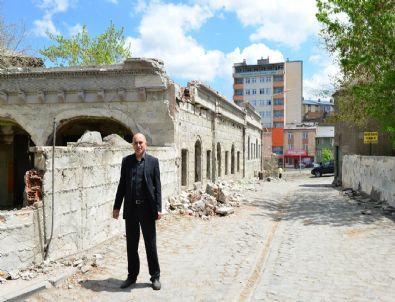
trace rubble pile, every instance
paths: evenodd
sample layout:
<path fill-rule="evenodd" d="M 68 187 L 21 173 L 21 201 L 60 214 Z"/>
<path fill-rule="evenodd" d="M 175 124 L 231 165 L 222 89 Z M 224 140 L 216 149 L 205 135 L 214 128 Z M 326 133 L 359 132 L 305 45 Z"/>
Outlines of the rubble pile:
<path fill-rule="evenodd" d="M 234 208 L 239 207 L 242 200 L 242 190 L 255 190 L 253 184 L 257 181 L 255 180 L 240 182 L 236 183 L 233 181 L 225 182 L 221 182 L 217 184 L 212 183 L 208 183 L 205 191 L 201 190 L 192 190 L 187 192 L 183 191 L 177 196 L 173 196 L 169 198 L 168 209 L 169 213 L 175 213 L 199 217 L 206 220 L 215 215 L 224 216 L 234 213 Z"/>
<path fill-rule="evenodd" d="M 351 200 L 355 201 L 359 206 L 363 207 L 361 214 L 367 215 L 371 215 L 375 211 L 381 211 L 383 214 L 395 217 L 395 207 L 389 205 L 386 201 L 374 200 L 366 194 L 354 190 L 350 188 L 344 188 L 342 191 L 343 195 L 347 196 Z"/>
<path fill-rule="evenodd" d="M 35 278 L 41 274 L 48 274 L 57 270 L 62 267 L 74 267 L 83 273 L 90 271 L 92 267 L 99 267 L 103 265 L 104 257 L 100 254 L 96 254 L 89 256 L 83 255 L 77 258 L 61 259 L 57 261 L 51 260 L 45 260 L 38 264 L 34 263 L 25 269 L 20 270 L 6 271 L 0 271 L 0 284 L 4 283 L 8 280 L 15 280 L 19 279 L 26 280 L 31 280 Z"/>

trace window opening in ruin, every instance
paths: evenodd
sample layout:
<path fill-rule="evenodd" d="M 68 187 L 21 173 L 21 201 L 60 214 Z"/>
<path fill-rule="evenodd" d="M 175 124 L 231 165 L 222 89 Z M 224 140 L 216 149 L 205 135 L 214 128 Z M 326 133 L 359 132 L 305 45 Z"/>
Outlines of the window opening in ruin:
<path fill-rule="evenodd" d="M 250 160 L 250 137 L 248 137 L 248 160 Z"/>
<path fill-rule="evenodd" d="M 222 176 L 221 175 L 221 148 L 220 143 L 217 143 L 217 158 L 218 170 L 217 168 L 218 172 L 218 177 Z"/>
<path fill-rule="evenodd" d="M 198 139 L 195 144 L 195 182 L 197 182 L 201 181 L 201 143 Z"/>
<path fill-rule="evenodd" d="M 211 179 L 211 150 L 207 150 L 206 155 L 207 153 L 206 158 L 206 177 L 207 179 Z"/>
<path fill-rule="evenodd" d="M 256 139 L 256 158 L 259 158 L 259 148 L 258 139 Z"/>
<path fill-rule="evenodd" d="M 234 174 L 235 172 L 235 154 L 234 145 L 232 145 L 231 150 L 231 174 Z"/>
<path fill-rule="evenodd" d="M 111 134 L 117 134 L 129 142 L 132 142 L 132 131 L 123 124 L 118 121 L 109 118 L 97 117 L 76 117 L 76 118 L 65 120 L 60 121 L 57 129 L 56 138 L 56 146 L 67 146 L 67 142 L 75 142 L 87 131 L 97 131 L 101 133 L 102 138 Z M 47 139 L 47 145 L 52 145 L 52 136 Z"/>
<path fill-rule="evenodd" d="M 181 186 L 187 186 L 187 168 L 188 150 L 186 149 L 182 149 L 181 152 Z"/>
<path fill-rule="evenodd" d="M 34 155 L 28 151 L 30 147 L 34 146 L 29 134 L 21 127 L 17 124 L 10 121 L 0 120 L 0 175 L 3 175 L 0 178 L 0 210 L 20 208 L 24 205 L 25 177 L 25 173 L 29 170 L 33 168 L 34 162 Z"/>
<path fill-rule="evenodd" d="M 225 151 L 225 175 L 228 175 L 228 156 L 229 152 L 227 151 Z"/>
<path fill-rule="evenodd" d="M 237 154 L 237 172 L 241 171 L 240 170 L 240 151 L 238 151 Z"/>

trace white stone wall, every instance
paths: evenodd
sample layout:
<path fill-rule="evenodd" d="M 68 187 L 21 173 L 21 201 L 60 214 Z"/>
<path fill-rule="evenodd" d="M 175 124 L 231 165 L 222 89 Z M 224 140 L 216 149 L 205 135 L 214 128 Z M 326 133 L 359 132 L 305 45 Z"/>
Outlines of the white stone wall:
<path fill-rule="evenodd" d="M 8 271 L 15 270 L 22 268 L 33 262 L 42 260 L 43 250 L 43 246 L 40 238 L 42 222 L 42 207 L 34 207 L 13 211 L 0 211 L 0 270 Z"/>
<path fill-rule="evenodd" d="M 342 186 L 352 188 L 355 190 L 360 190 L 370 195 L 375 199 L 386 201 L 391 205 L 395 207 L 395 157 L 383 156 L 371 156 L 349 155 L 345 155 L 343 158 L 342 171 Z"/>
<path fill-rule="evenodd" d="M 5 119 L 13 121 L 20 125 L 31 137 L 36 146 L 46 145 L 52 133 L 52 123 L 54 117 L 59 125 L 77 117 L 108 118 L 118 122 L 134 133 L 141 132 L 145 134 L 149 143 L 158 146 L 173 143 L 174 124 L 169 114 L 169 91 L 170 81 L 161 65 L 154 60 L 144 59 L 130 59 L 119 65 L 87 67 L 14 69 L 10 70 L 0 71 L 0 119 Z"/>
<path fill-rule="evenodd" d="M 122 158 L 132 152 L 131 148 L 79 147 L 56 147 L 55 153 L 54 210 L 54 231 L 49 251 L 49 259 L 55 259 L 86 250 L 108 239 L 124 230 L 124 224 L 123 219 L 116 220 L 112 219 L 112 210 L 120 173 Z M 42 208 L 35 209 L 27 208 L 17 211 L 0 212 L 0 270 L 18 269 L 27 266 L 34 260 L 42 260 L 44 251 L 44 226 L 47 239 L 50 235 L 52 219 L 52 147 L 36 147 L 36 168 L 45 171 L 43 179 L 43 200 L 45 216 L 44 224 L 42 220 Z M 168 197 L 177 192 L 177 186 L 175 148 L 171 147 L 148 147 L 147 152 L 159 158 L 162 184 L 162 203 L 165 210 Z"/>

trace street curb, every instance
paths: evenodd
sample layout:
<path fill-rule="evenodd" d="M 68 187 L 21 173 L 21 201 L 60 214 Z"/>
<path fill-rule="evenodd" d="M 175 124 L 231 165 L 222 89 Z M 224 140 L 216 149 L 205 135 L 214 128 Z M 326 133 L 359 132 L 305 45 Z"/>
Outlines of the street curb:
<path fill-rule="evenodd" d="M 21 288 L 4 294 L 0 294 L 0 302 L 13 301 L 18 301 L 31 295 L 39 291 L 53 287 L 56 287 L 60 285 L 68 278 L 76 273 L 79 270 L 73 266 L 72 268 L 65 272 L 59 275 L 51 277 L 45 280 L 39 281 Z"/>
<path fill-rule="evenodd" d="M 4 295 L 0 296 L 0 302 L 9 301 L 18 301 L 18 300 L 28 296 L 43 289 L 46 289 L 52 286 L 51 285 L 48 281 L 41 281 L 34 284 L 20 289 L 16 291 L 11 292 Z"/>

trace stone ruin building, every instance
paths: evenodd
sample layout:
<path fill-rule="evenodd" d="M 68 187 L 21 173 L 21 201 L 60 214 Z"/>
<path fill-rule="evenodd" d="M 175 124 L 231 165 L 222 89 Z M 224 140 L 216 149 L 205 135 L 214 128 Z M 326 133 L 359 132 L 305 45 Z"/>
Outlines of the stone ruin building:
<path fill-rule="evenodd" d="M 146 135 L 148 142 L 148 152 L 159 158 L 162 179 L 163 201 L 183 190 L 202 188 L 209 182 L 254 177 L 261 169 L 261 135 L 260 116 L 249 106 L 242 108 L 230 102 L 211 88 L 195 80 L 182 88 L 167 76 L 162 62 L 155 59 L 140 59 L 132 58 L 119 65 L 57 68 L 27 67 L 0 69 L 0 270 L 21 268 L 35 261 L 42 261 L 45 254 L 54 259 L 80 252 L 105 240 L 123 230 L 123 222 L 111 219 L 110 215 L 120 171 L 121 158 L 133 152 L 130 143 L 133 133 L 141 132 Z M 76 142 L 87 130 L 101 134 L 93 140 Z M 55 148 L 51 147 L 55 137 Z"/>

